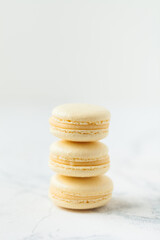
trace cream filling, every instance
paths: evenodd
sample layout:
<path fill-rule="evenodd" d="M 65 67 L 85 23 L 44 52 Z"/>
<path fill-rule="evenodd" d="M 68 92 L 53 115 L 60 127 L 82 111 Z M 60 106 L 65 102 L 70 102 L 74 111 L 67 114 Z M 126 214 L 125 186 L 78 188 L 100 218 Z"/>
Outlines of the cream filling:
<path fill-rule="evenodd" d="M 104 121 L 90 122 L 84 122 L 65 120 L 59 119 L 52 116 L 49 120 L 51 126 L 56 127 L 54 128 L 69 129 L 86 130 L 90 130 L 107 129 L 109 126 L 109 120 Z"/>
<path fill-rule="evenodd" d="M 108 133 L 108 129 L 104 129 L 103 131 L 103 129 L 99 129 L 99 131 L 97 130 L 88 130 L 90 129 L 86 130 L 84 130 L 76 129 L 78 130 L 74 129 L 76 130 L 66 129 L 62 129 L 57 127 L 51 126 L 51 132 L 55 130 L 58 131 L 65 133 L 74 134 L 74 133 L 82 135 L 95 135 L 100 133 L 103 134 L 101 133 L 105 134 Z"/>
<path fill-rule="evenodd" d="M 50 193 L 51 198 L 62 201 L 75 203 L 94 203 L 100 201 L 106 200 L 111 198 L 112 194 L 112 192 L 107 192 L 106 194 L 91 196 L 85 196 L 87 195 L 81 196 L 79 194 L 79 196 L 67 194 L 65 193 L 57 192 L 55 193 Z"/>
<path fill-rule="evenodd" d="M 51 119 L 52 119 L 57 122 L 66 123 L 70 124 L 74 125 L 72 124 L 77 125 L 90 125 L 88 124 L 92 125 L 90 124 L 95 125 L 100 125 L 105 124 L 109 122 L 109 119 L 105 120 L 92 122 L 93 121 L 78 121 L 66 120 L 55 117 L 56 116 L 51 116 L 50 120 Z"/>
<path fill-rule="evenodd" d="M 76 170 L 76 171 L 80 170 L 87 171 L 92 171 L 98 169 L 104 169 L 102 168 L 108 169 L 110 165 L 111 164 L 107 164 L 98 166 L 71 166 L 54 163 L 50 163 L 49 161 L 49 166 L 51 169 L 55 167 L 56 168 L 58 168 L 68 170 L 73 170 L 71 171 Z"/>
<path fill-rule="evenodd" d="M 83 166 L 87 167 L 87 166 L 91 167 L 89 166 L 99 166 L 106 165 L 110 163 L 109 156 L 101 157 L 103 158 L 89 159 L 84 159 L 76 158 L 68 159 L 57 156 L 55 156 L 51 154 L 50 155 L 50 159 L 49 164 L 56 164 L 70 166 L 80 167 Z"/>

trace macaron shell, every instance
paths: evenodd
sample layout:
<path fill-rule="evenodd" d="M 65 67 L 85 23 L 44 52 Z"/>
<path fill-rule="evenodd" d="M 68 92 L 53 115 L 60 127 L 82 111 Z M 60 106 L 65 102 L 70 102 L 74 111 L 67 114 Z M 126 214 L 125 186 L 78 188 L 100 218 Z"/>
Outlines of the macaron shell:
<path fill-rule="evenodd" d="M 55 136 L 58 138 L 70 141 L 81 142 L 91 142 L 100 140 L 104 138 L 108 135 L 108 130 L 75 130 L 71 130 L 63 129 L 63 130 L 59 128 L 51 126 L 50 128 L 50 132 Z"/>
<path fill-rule="evenodd" d="M 87 178 L 77 178 L 67 177 L 59 175 L 57 175 L 52 177 L 51 182 L 50 188 L 49 195 L 56 205 L 63 207 L 74 209 L 86 209 L 95 208 L 103 205 L 108 202 L 112 195 L 113 188 L 113 184 L 110 178 L 106 176 L 102 175 L 97 177 Z"/>
<path fill-rule="evenodd" d="M 50 147 L 50 153 L 54 154 L 55 155 L 67 158 L 71 158 L 86 159 L 95 159 L 100 158 L 107 155 L 108 153 L 108 148 L 104 143 L 100 142 L 85 142 L 87 143 L 79 142 L 73 142 L 61 140 L 60 141 L 54 142 Z"/>
<path fill-rule="evenodd" d="M 105 193 L 113 189 L 113 185 L 112 181 L 108 176 L 102 175 L 97 177 L 85 178 L 79 178 L 67 177 L 56 174 L 51 179 L 51 186 L 52 184 L 53 188 L 60 189 L 63 191 L 65 191 L 76 194 L 77 193 L 82 195 L 86 194 L 89 195 L 93 195 L 101 193 Z"/>
<path fill-rule="evenodd" d="M 58 118 L 66 120 L 79 121 L 99 121 L 106 120 L 110 119 L 110 112 L 104 108 L 105 107 L 89 104 L 66 104 L 58 106 L 52 111 L 52 115 Z"/>
<path fill-rule="evenodd" d="M 49 162 L 49 167 L 50 167 L 52 171 L 54 171 L 59 174 L 66 176 L 75 177 L 89 177 L 98 176 L 105 173 L 109 170 L 110 166 L 110 164 L 104 165 L 105 166 L 91 167 L 73 167 L 71 166 L 69 167 L 65 165 L 66 166 L 63 166 L 59 164 L 54 163 L 50 164 Z"/>

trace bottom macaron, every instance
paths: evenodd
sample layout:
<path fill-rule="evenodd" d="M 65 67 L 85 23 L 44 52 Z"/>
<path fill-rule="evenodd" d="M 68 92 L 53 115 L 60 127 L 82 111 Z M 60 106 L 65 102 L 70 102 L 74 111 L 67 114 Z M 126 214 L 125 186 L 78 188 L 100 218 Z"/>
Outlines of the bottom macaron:
<path fill-rule="evenodd" d="M 90 209 L 99 207 L 104 205 L 110 200 L 112 196 L 113 186 L 112 180 L 108 177 L 104 175 L 99 176 L 95 177 L 85 178 L 80 178 L 68 177 L 60 175 L 57 174 L 52 177 L 49 191 L 49 195 L 50 197 L 56 205 L 62 207 L 72 209 Z"/>

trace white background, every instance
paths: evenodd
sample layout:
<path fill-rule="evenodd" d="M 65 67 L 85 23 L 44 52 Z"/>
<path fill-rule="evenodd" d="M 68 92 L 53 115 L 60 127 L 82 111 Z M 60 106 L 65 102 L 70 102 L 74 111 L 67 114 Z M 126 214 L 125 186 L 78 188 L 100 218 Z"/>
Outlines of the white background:
<path fill-rule="evenodd" d="M 6 240 L 125 240 L 160 239 L 160 105 L 160 0 L 154 0 L 95 0 L 86 1 L 36 0 L 0 0 L 0 7 L 0 167 L 0 239 Z M 50 178 L 53 173 L 48 167 L 49 145 L 57 139 L 49 134 L 49 125 L 48 121 L 53 107 L 68 102 L 83 102 L 103 105 L 111 111 L 111 122 L 109 136 L 103 140 L 108 146 L 111 162 L 111 168 L 107 174 L 113 179 L 114 185 L 113 198 L 105 207 L 93 210 L 79 212 L 66 210 L 54 206 L 48 197 L 48 190 Z"/>
<path fill-rule="evenodd" d="M 0 3 L 0 13 L 1 19 L 0 30 L 0 64 L 1 68 L 0 75 L 0 97 L 8 100 L 29 98 L 46 100 L 48 97 L 48 102 L 56 100 L 63 103 L 67 101 L 90 102 L 125 104 L 125 103 L 142 105 L 157 104 L 160 99 L 160 29 L 160 1 L 156 0 L 123 0 L 119 1 L 111 0 L 96 0 L 65 1 L 34 0 L 22 1 L 2 0 Z"/>

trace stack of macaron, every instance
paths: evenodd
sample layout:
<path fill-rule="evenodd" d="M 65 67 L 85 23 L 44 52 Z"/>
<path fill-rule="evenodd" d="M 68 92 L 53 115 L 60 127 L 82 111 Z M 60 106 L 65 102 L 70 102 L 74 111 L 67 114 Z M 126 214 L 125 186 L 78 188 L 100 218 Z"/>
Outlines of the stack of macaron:
<path fill-rule="evenodd" d="M 49 120 L 51 133 L 62 140 L 55 142 L 51 145 L 49 165 L 51 169 L 58 173 L 52 177 L 49 191 L 49 195 L 56 205 L 66 208 L 75 209 L 89 209 L 102 206 L 108 202 L 112 195 L 113 187 L 111 179 L 103 174 L 109 170 L 110 162 L 107 146 L 103 143 L 98 141 L 107 136 L 108 132 L 110 117 L 110 113 L 104 107 L 87 104 L 65 104 L 55 108 L 52 113 L 52 115 Z"/>

